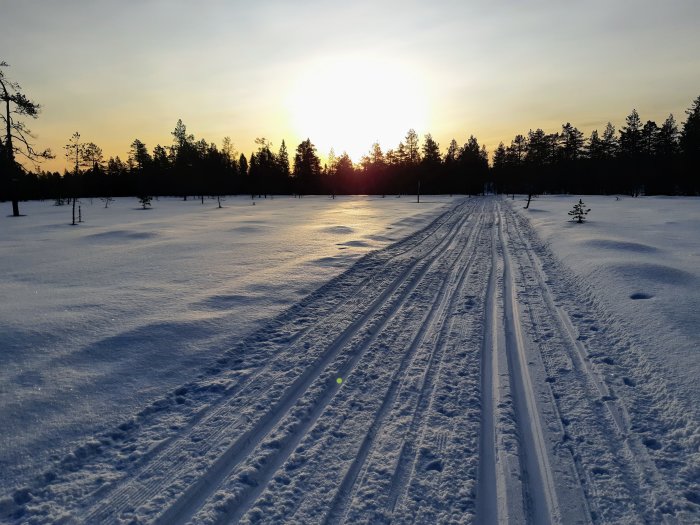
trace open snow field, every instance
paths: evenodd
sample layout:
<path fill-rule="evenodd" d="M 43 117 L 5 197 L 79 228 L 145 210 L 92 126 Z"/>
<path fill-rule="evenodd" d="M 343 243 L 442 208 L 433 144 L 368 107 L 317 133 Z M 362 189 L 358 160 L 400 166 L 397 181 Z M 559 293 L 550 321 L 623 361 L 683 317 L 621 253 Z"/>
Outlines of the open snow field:
<path fill-rule="evenodd" d="M 72 228 L 70 206 L 55 207 L 51 201 L 24 203 L 20 210 L 27 216 L 17 219 L 3 217 L 0 234 L 0 488 L 2 493 L 33 478 L 52 454 L 66 454 L 74 441 L 119 424 L 150 402 L 189 379 L 260 324 L 293 304 L 342 271 L 363 254 L 386 245 L 428 224 L 453 199 L 435 196 L 419 208 L 411 198 L 302 198 L 255 199 L 236 197 L 223 202 L 224 209 L 217 209 L 215 201 L 159 199 L 150 210 L 141 210 L 136 199 L 117 199 L 107 210 L 99 200 L 83 200 L 82 209 L 86 222 Z"/>
<path fill-rule="evenodd" d="M 640 197 L 590 196 L 582 198 L 591 210 L 584 225 L 561 222 L 580 197 L 564 196 L 544 196 L 533 200 L 529 210 L 523 210 L 523 201 L 516 204 L 522 215 L 527 216 L 539 234 L 561 261 L 594 289 L 598 298 L 612 311 L 629 322 L 628 332 L 649 347 L 645 352 L 654 362 L 654 366 L 665 368 L 666 380 L 688 393 L 689 410 L 700 410 L 700 294 L 700 199 L 676 197 Z"/>
<path fill-rule="evenodd" d="M 585 226 L 566 223 L 573 197 L 544 197 L 524 211 L 520 202 L 491 197 L 464 199 L 430 198 L 419 206 L 404 199 L 277 199 L 255 205 L 233 198 L 224 211 L 190 202 L 160 201 L 152 211 L 131 211 L 132 201 L 118 201 L 114 209 L 90 208 L 85 225 L 67 228 L 68 210 L 43 203 L 24 205 L 29 217 L 10 221 L 0 234 L 3 350 L 0 359 L 1 466 L 0 519 L 9 523 L 389 523 L 696 523 L 700 518 L 700 428 L 698 424 L 698 331 L 694 321 L 699 299 L 698 199 L 585 199 L 593 210 Z"/>

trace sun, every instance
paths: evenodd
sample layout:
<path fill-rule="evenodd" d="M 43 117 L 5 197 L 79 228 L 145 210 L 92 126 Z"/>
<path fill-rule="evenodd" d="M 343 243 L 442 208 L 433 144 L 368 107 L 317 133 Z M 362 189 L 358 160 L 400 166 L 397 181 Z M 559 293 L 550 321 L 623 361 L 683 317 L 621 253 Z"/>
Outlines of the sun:
<path fill-rule="evenodd" d="M 411 127 L 419 132 L 426 129 L 428 111 L 424 83 L 418 72 L 397 61 L 385 61 L 374 58 L 358 57 L 316 60 L 302 70 L 294 80 L 287 102 L 287 109 L 292 129 L 299 137 L 310 138 L 322 156 L 326 156 L 332 147 L 337 155 L 346 151 L 356 163 L 368 151 L 374 142 L 379 142 L 383 150 L 395 148 Z"/>

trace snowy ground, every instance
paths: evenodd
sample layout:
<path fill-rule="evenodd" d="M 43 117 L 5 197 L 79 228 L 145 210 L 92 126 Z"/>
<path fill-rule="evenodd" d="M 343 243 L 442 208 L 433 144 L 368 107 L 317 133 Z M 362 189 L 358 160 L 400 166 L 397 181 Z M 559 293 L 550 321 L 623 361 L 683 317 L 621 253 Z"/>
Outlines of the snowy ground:
<path fill-rule="evenodd" d="M 154 523 L 356 523 L 371 522 L 694 523 L 700 516 L 700 465 L 697 388 L 687 379 L 698 373 L 698 333 L 688 308 L 697 302 L 696 199 L 645 200 L 653 212 L 641 212 L 638 204 L 593 197 L 590 224 L 565 223 L 573 198 L 542 198 L 524 212 L 519 204 L 493 197 L 434 201 L 424 207 L 398 200 L 346 199 L 336 203 L 285 201 L 265 202 L 264 219 L 242 201 L 232 202 L 227 226 L 190 204 L 187 212 L 124 223 L 124 209 L 107 219 L 69 230 L 54 219 L 28 220 L 2 236 L 2 319 L 10 349 L 2 354 L 2 443 L 3 465 L 0 519 L 10 522 Z M 399 241 L 348 264 L 348 256 L 386 245 L 387 224 Z M 263 232 L 275 240 L 275 249 L 257 251 L 254 240 Z M 69 450 L 52 445 L 47 426 Z M 54 455 L 39 462 L 28 456 L 44 454 L 47 447 Z M 348 219 L 348 211 L 360 208 L 363 219 Z M 256 273 L 263 256 L 270 272 Z M 29 299 L 32 286 L 45 298 Z M 688 248 L 688 259 L 674 249 Z"/>
<path fill-rule="evenodd" d="M 629 330 L 649 347 L 648 354 L 656 367 L 664 368 L 665 378 L 673 387 L 686 392 L 687 409 L 700 415 L 700 385 L 697 379 L 700 372 L 700 234 L 700 198 L 663 197 L 593 196 L 583 197 L 587 208 L 592 209 L 585 224 L 563 223 L 579 196 L 544 196 L 533 200 L 529 210 L 524 210 L 522 201 L 514 204 L 531 221 L 540 236 L 561 261 L 594 289 L 598 298 L 622 319 L 629 320 Z"/>
<path fill-rule="evenodd" d="M 169 390 L 186 381 L 261 323 L 292 305 L 350 265 L 363 254 L 409 234 L 429 223 L 452 198 L 432 197 L 418 207 L 413 198 L 339 198 L 334 201 L 323 197 L 259 199 L 253 207 L 249 196 L 224 200 L 224 209 L 217 209 L 215 201 L 159 199 L 150 210 L 140 210 L 136 199 L 117 199 L 107 210 L 98 199 L 81 203 L 85 222 L 72 228 L 70 206 L 55 207 L 51 201 L 21 204 L 22 219 L 2 218 L 0 233 L 0 338 L 0 493 L 33 478 L 52 454 L 66 454 L 75 441 L 115 426 Z"/>

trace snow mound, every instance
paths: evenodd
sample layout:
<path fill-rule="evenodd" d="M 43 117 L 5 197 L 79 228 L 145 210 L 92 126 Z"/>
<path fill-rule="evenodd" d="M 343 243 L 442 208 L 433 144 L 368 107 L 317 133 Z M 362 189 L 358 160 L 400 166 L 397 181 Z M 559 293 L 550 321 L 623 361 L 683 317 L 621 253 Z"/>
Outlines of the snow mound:
<path fill-rule="evenodd" d="M 645 244 L 634 242 L 623 241 L 611 239 L 591 239 L 582 243 L 582 245 L 588 248 L 599 249 L 604 249 L 643 253 L 654 253 L 658 251 L 658 249 L 652 246 Z"/>
<path fill-rule="evenodd" d="M 121 230 L 116 230 L 112 231 L 108 231 L 84 236 L 85 240 L 109 243 L 120 243 L 133 241 L 153 239 L 159 236 L 156 232 L 152 232 Z"/>
<path fill-rule="evenodd" d="M 350 234 L 356 232 L 353 228 L 345 226 L 337 225 L 338 226 L 333 226 L 321 228 L 319 231 L 324 233 L 331 234 Z"/>
<path fill-rule="evenodd" d="M 624 263 L 614 263 L 607 265 L 612 272 L 623 278 L 632 282 L 638 282 L 642 280 L 654 283 L 659 283 L 667 285 L 684 286 L 695 283 L 696 278 L 691 273 L 664 264 L 648 263 L 637 263 L 628 262 Z"/>

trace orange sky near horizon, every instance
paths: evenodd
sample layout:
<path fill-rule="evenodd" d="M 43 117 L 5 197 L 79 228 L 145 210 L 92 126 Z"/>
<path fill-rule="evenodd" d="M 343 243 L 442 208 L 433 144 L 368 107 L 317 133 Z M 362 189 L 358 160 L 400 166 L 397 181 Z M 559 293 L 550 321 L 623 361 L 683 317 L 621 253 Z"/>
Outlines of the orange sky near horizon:
<path fill-rule="evenodd" d="M 306 1 L 293 4 L 279 0 L 252 3 L 235 1 L 171 2 L 152 0 L 143 2 L 71 1 L 50 3 L 31 0 L 4 3 L 0 23 L 0 59 L 10 63 L 5 75 L 19 82 L 28 96 L 44 106 L 39 119 L 28 123 L 40 148 L 50 147 L 58 157 L 41 168 L 62 171 L 66 165 L 63 148 L 74 131 L 102 148 L 106 157 L 118 155 L 125 160 L 131 143 L 136 137 L 152 149 L 157 144 L 170 145 L 175 122 L 181 118 L 191 134 L 218 144 L 229 135 L 238 151 L 249 157 L 259 136 L 272 141 L 274 151 L 284 138 L 291 157 L 298 143 L 309 137 L 324 158 L 332 146 L 337 154 L 347 151 L 356 162 L 377 140 L 385 151 L 396 146 L 413 127 L 421 137 L 430 132 L 444 151 L 453 137 L 462 145 L 472 133 L 492 152 L 500 140 L 508 144 L 515 134 L 539 127 L 553 133 L 569 121 L 587 134 L 611 121 L 619 127 L 634 107 L 643 119 L 660 123 L 672 112 L 680 125 L 690 104 L 700 93 L 700 34 L 697 30 L 700 4 L 694 1 L 600 1 L 572 4 L 552 0 L 472 2 L 438 0 L 430 3 L 407 1 L 366 2 Z"/>

